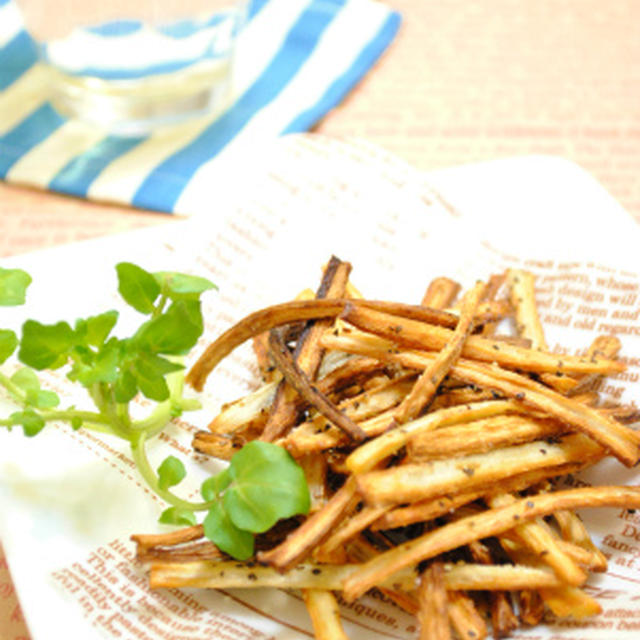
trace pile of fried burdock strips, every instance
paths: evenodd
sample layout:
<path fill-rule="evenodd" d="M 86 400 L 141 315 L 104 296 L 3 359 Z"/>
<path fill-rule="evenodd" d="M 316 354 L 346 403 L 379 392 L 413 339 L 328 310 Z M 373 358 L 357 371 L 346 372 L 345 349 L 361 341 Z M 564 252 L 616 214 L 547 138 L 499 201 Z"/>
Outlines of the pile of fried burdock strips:
<path fill-rule="evenodd" d="M 304 470 L 312 499 L 308 515 L 288 518 L 256 538 L 256 555 L 244 563 L 231 559 L 204 537 L 201 524 L 158 535 L 135 535 L 138 559 L 149 567 L 151 587 L 266 588 L 301 590 L 317 639 L 346 638 L 339 611 L 339 603 L 351 603 L 371 590 L 417 618 L 416 627 L 424 639 L 504 637 L 516 629 L 563 617 L 580 619 L 600 613 L 600 605 L 583 589 L 590 571 L 606 572 L 607 558 L 593 543 L 576 510 L 587 507 L 640 508 L 640 487 L 594 486 L 575 481 L 574 475 L 612 455 L 629 468 L 639 460 L 640 434 L 628 426 L 639 418 L 634 408 L 602 401 L 598 392 L 604 376 L 625 370 L 616 357 L 621 345 L 615 336 L 599 336 L 577 356 L 550 353 L 536 308 L 533 275 L 513 268 L 463 292 L 457 282 L 441 276 L 430 283 L 419 305 L 365 299 L 350 281 L 351 265 L 334 257 L 326 264 L 318 291 L 303 290 L 295 300 L 253 312 L 223 334 L 207 348 L 187 376 L 189 384 L 200 390 L 214 367 L 242 343 L 251 339 L 264 382 L 251 394 L 226 405 L 205 431 L 194 436 L 195 450 L 227 461 L 244 444 L 257 439 L 284 446 Z"/>

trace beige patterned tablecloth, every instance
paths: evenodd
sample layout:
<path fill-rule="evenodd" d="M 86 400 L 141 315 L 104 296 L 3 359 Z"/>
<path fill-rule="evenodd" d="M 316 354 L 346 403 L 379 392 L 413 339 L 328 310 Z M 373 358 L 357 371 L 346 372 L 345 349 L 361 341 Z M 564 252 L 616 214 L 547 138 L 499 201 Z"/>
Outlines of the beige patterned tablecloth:
<path fill-rule="evenodd" d="M 405 15 L 402 29 L 389 51 L 344 103 L 320 123 L 316 130 L 329 136 L 365 138 L 424 170 L 524 154 L 553 154 L 575 161 L 591 172 L 640 222 L 640 1 L 620 0 L 606 3 L 599 0 L 386 0 Z M 0 184 L 0 255 L 9 255 L 73 240 L 167 221 L 166 216 L 106 206 Z M 29 636 L 23 623 L 4 558 L 0 553 L 0 640 L 26 640 Z"/>

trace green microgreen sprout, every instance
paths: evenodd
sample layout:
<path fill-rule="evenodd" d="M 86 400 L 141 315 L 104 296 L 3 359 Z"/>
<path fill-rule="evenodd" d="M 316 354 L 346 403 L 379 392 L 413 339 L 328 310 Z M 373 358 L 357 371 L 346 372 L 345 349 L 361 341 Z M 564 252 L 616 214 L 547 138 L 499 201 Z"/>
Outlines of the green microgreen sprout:
<path fill-rule="evenodd" d="M 195 345 L 204 330 L 200 296 L 216 286 L 205 278 L 176 272 L 150 272 L 132 263 L 124 262 L 117 265 L 118 291 L 126 303 L 145 316 L 145 320 L 130 337 L 121 338 L 111 335 L 120 315 L 114 310 L 77 320 L 73 326 L 65 321 L 47 325 L 31 319 L 23 323 L 21 339 L 9 329 L 0 330 L 0 365 L 17 351 L 17 358 L 24 366 L 10 375 L 0 372 L 0 385 L 18 408 L 0 422 L 6 429 L 21 426 L 26 436 L 34 437 L 51 421 L 68 422 L 74 429 L 85 428 L 118 437 L 128 442 L 137 468 L 149 487 L 170 505 L 160 516 L 160 522 L 175 525 L 191 525 L 197 523 L 196 512 L 207 512 L 203 523 L 206 536 L 227 553 L 238 559 L 246 559 L 254 553 L 254 534 L 266 531 L 281 519 L 309 511 L 309 493 L 303 472 L 287 451 L 276 445 L 257 441 L 248 444 L 233 456 L 228 468 L 206 480 L 201 487 L 203 502 L 192 502 L 176 495 L 173 490 L 186 476 L 185 465 L 177 458 L 169 455 L 155 471 L 147 457 L 146 444 L 183 412 L 200 408 L 199 400 L 184 396 L 184 357 Z M 96 410 L 61 409 L 59 395 L 42 387 L 37 371 L 64 368 L 69 380 L 85 388 Z M 23 305 L 31 277 L 21 269 L 0 269 L 0 306 Z M 156 404 L 148 416 L 136 419 L 131 415 L 131 403 L 139 394 Z"/>

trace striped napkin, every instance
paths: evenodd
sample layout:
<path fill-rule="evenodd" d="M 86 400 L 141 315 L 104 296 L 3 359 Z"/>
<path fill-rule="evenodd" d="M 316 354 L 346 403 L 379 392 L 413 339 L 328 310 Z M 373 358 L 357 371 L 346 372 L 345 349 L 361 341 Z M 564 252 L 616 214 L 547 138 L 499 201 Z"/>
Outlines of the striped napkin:
<path fill-rule="evenodd" d="M 56 112 L 47 100 L 44 68 L 38 63 L 34 42 L 24 30 L 19 10 L 13 0 L 0 0 L 0 179 L 97 200 L 115 202 L 158 211 L 185 214 L 212 213 L 212 198 L 217 182 L 226 181 L 224 167 L 243 165 L 239 162 L 279 135 L 307 130 L 342 99 L 374 63 L 396 35 L 401 16 L 375 0 L 252 0 L 247 23 L 237 42 L 233 100 L 230 107 L 217 117 L 201 118 L 138 137 L 117 137 L 82 122 L 67 120 Z"/>

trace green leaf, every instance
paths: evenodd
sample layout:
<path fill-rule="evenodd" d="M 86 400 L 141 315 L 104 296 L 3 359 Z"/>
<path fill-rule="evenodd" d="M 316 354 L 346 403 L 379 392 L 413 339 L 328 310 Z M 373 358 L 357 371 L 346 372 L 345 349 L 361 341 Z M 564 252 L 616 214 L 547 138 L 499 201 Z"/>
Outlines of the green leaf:
<path fill-rule="evenodd" d="M 0 306 L 14 306 L 24 304 L 26 297 L 26 290 L 32 281 L 30 275 L 24 271 L 19 269 L 6 269 L 0 268 Z"/>
<path fill-rule="evenodd" d="M 58 405 L 60 401 L 59 397 L 55 392 L 41 389 L 40 382 L 35 372 L 31 369 L 25 367 L 16 371 L 11 377 L 11 381 L 17 386 L 25 392 L 25 403 L 27 406 L 41 409 L 49 409 Z"/>
<path fill-rule="evenodd" d="M 11 381 L 23 390 L 26 391 L 40 389 L 40 381 L 36 374 L 31 368 L 23 367 L 16 371 L 11 377 Z"/>
<path fill-rule="evenodd" d="M 157 470 L 158 476 L 158 485 L 161 490 L 165 490 L 180 483 L 186 475 L 186 470 L 183 463 L 177 458 L 173 456 L 168 456 L 160 465 Z"/>
<path fill-rule="evenodd" d="M 106 344 L 96 353 L 84 348 L 76 347 L 74 353 L 77 357 L 74 361 L 73 365 L 67 376 L 71 381 L 77 381 L 87 387 L 99 382 L 112 383 L 116 381 L 118 376 L 118 366 L 120 362 L 120 358 L 119 341 L 114 338 Z"/>
<path fill-rule="evenodd" d="M 6 329 L 0 329 L 0 363 L 5 362 L 13 353 L 18 345 L 18 339 L 14 331 Z"/>
<path fill-rule="evenodd" d="M 60 401 L 59 397 L 55 392 L 41 389 L 35 390 L 32 389 L 27 391 L 25 403 L 29 406 L 40 409 L 50 409 L 59 405 Z"/>
<path fill-rule="evenodd" d="M 193 511 L 178 507 L 170 507 L 163 511 L 159 518 L 159 522 L 163 524 L 188 526 L 197 524 L 196 516 Z"/>
<path fill-rule="evenodd" d="M 127 369 L 123 369 L 119 373 L 114 385 L 115 398 L 118 403 L 126 403 L 131 401 L 136 396 L 138 389 L 136 378 L 131 371 Z"/>
<path fill-rule="evenodd" d="M 229 475 L 227 468 L 216 475 L 209 478 L 204 481 L 201 486 L 201 494 L 206 503 L 214 500 L 227 488 L 231 481 L 231 477 Z"/>
<path fill-rule="evenodd" d="M 157 272 L 153 274 L 161 288 L 163 293 L 173 300 L 186 299 L 190 299 L 194 300 L 199 298 L 200 294 L 210 289 L 217 289 L 217 286 L 206 278 L 175 272 Z"/>
<path fill-rule="evenodd" d="M 77 430 L 82 427 L 83 423 L 83 420 L 78 416 L 74 416 L 71 420 L 71 425 L 74 430 Z"/>
<path fill-rule="evenodd" d="M 154 354 L 141 351 L 132 363 L 132 372 L 135 378 L 136 383 L 140 390 L 147 398 L 158 401 L 166 400 L 169 396 L 169 389 L 165 377 L 166 374 L 170 373 L 183 369 L 183 365 L 175 363 Z"/>
<path fill-rule="evenodd" d="M 199 301 L 181 300 L 173 303 L 163 314 L 144 323 L 138 330 L 133 338 L 134 343 L 140 347 L 151 352 L 172 355 L 180 355 L 189 351 L 196 343 L 203 331 L 203 322 Z"/>
<path fill-rule="evenodd" d="M 26 410 L 14 413 L 10 415 L 10 418 L 15 425 L 22 425 L 25 436 L 30 437 L 37 435 L 45 426 L 45 421 L 41 416 L 31 409 L 26 409 Z"/>
<path fill-rule="evenodd" d="M 254 547 L 254 537 L 252 533 L 243 530 L 236 527 L 229 517 L 224 508 L 220 503 L 215 503 L 209 511 L 203 522 L 204 532 L 206 537 L 215 543 L 218 548 L 238 560 L 247 560 L 253 555 Z"/>
<path fill-rule="evenodd" d="M 281 519 L 308 512 L 310 505 L 310 496 L 303 470 L 285 449 L 272 443 L 253 441 L 246 445 L 232 457 L 228 471 L 232 481 L 224 496 L 224 506 L 234 524 L 241 529 L 258 533 L 266 531 Z"/>
<path fill-rule="evenodd" d="M 23 324 L 22 335 L 18 357 L 20 361 L 37 370 L 48 368 L 55 369 L 67 363 L 69 353 L 75 342 L 75 334 L 67 322 L 61 322 L 51 325 L 42 324 L 34 320 L 28 320 Z"/>
<path fill-rule="evenodd" d="M 139 367 L 136 366 L 134 375 L 138 386 L 143 395 L 148 398 L 157 402 L 161 402 L 168 399 L 170 395 L 169 389 L 165 379 L 162 376 L 150 375 L 148 371 L 141 371 Z"/>
<path fill-rule="evenodd" d="M 154 303 L 160 292 L 160 286 L 152 274 L 132 263 L 123 262 L 116 265 L 116 269 L 118 278 L 118 291 L 125 301 L 131 306 L 138 311 L 145 314 L 151 314 L 154 310 Z"/>
<path fill-rule="evenodd" d="M 102 346 L 116 323 L 119 315 L 117 311 L 112 310 L 101 314 L 84 319 L 77 319 L 75 327 L 76 335 L 84 344 L 98 347 Z"/>

